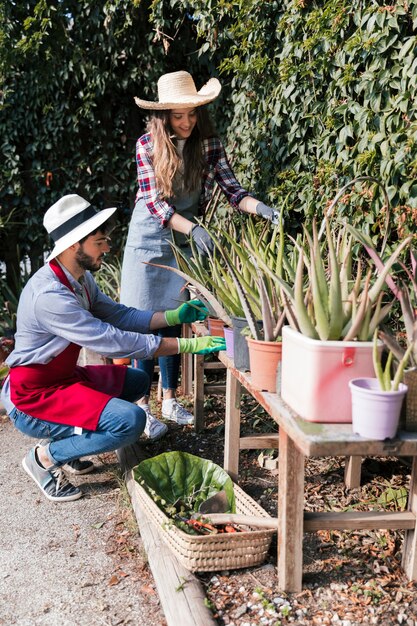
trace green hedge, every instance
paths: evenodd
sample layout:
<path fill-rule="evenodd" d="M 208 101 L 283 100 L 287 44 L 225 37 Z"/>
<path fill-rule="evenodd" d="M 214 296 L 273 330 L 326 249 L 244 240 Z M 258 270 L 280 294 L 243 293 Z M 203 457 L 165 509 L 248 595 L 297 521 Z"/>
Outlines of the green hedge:
<path fill-rule="evenodd" d="M 321 215 L 328 201 L 343 184 L 358 175 L 371 175 L 381 180 L 387 188 L 393 212 L 392 226 L 401 236 L 413 230 L 417 211 L 417 124 L 416 117 L 417 47 L 416 43 L 417 0 L 401 0 L 392 5 L 381 2 L 351 2 L 344 0 L 278 2 L 267 0 L 249 0 L 233 2 L 218 0 L 197 0 L 187 4 L 197 20 L 202 50 L 221 51 L 223 57 L 219 67 L 225 81 L 230 81 L 234 111 L 229 129 L 230 142 L 237 140 L 239 170 L 247 185 L 280 206 L 287 197 L 289 222 L 295 224 L 303 220 L 305 215 Z M 383 198 L 366 189 L 343 199 L 350 217 L 369 224 L 371 233 L 377 234 L 384 217 Z M 181 0 L 171 0 L 170 5 L 183 6 Z M 154 5 L 167 4 L 156 1 Z"/>

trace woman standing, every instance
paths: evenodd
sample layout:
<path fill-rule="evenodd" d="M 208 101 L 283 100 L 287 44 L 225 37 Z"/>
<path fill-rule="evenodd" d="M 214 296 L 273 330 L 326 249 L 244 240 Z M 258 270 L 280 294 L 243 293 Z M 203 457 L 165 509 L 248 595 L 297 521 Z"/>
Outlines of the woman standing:
<path fill-rule="evenodd" d="M 183 248 L 189 247 L 187 242 L 190 236 L 203 255 L 213 248 L 212 241 L 203 227 L 195 223 L 196 218 L 203 216 L 205 208 L 212 195 L 215 181 L 219 185 L 233 208 L 252 214 L 257 214 L 276 223 L 278 216 L 277 212 L 251 196 L 237 181 L 230 167 L 222 144 L 215 133 L 204 105 L 214 100 L 220 94 L 221 86 L 217 78 L 212 78 L 197 92 L 193 79 L 188 72 L 180 71 L 162 75 L 158 81 L 158 102 L 134 99 L 139 107 L 152 111 L 147 133 L 138 139 L 136 149 L 138 188 L 135 207 L 131 219 L 123 262 L 121 286 L 121 303 L 143 309 L 158 310 L 178 307 L 178 300 L 188 300 L 188 293 L 183 290 L 184 281 L 174 273 L 144 264 L 150 262 L 172 266 L 176 264 L 170 241 Z M 163 392 L 162 416 L 183 425 L 193 423 L 193 416 L 176 399 L 180 361 L 179 355 L 159 358 Z M 152 415 L 149 408 L 149 393 L 138 402 L 148 415 L 145 432 L 150 439 L 159 439 L 167 430 L 167 426 Z M 139 362 L 137 366 L 146 371 L 152 381 L 154 364 L 152 360 Z M 174 326 L 159 331 L 164 336 L 180 336 L 181 326 Z"/>

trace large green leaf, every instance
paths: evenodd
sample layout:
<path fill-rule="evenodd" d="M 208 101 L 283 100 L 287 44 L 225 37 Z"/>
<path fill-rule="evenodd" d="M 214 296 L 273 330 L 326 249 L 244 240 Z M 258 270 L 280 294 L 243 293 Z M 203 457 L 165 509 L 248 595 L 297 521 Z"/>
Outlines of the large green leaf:
<path fill-rule="evenodd" d="M 194 511 L 198 511 L 200 504 L 216 493 L 224 489 L 227 495 L 229 506 L 229 512 L 236 512 L 235 499 L 232 480 L 225 470 L 213 462 L 182 451 L 173 451 L 164 453 L 143 461 L 133 469 L 135 479 L 150 493 L 156 493 L 162 500 L 157 499 L 156 502 L 163 510 L 166 504 L 173 504 L 179 500 L 192 502 Z"/>

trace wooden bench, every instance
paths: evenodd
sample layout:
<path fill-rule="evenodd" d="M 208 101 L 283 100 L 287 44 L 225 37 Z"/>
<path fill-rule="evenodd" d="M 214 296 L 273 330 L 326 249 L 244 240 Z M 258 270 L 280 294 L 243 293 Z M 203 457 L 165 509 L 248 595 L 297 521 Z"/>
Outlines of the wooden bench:
<path fill-rule="evenodd" d="M 278 442 L 279 449 L 278 496 L 278 585 L 281 591 L 298 592 L 302 590 L 303 532 L 328 529 L 341 530 L 368 529 L 405 529 L 402 565 L 409 579 L 414 581 L 417 577 L 417 540 L 416 525 L 417 503 L 417 433 L 401 432 L 398 438 L 384 441 L 366 440 L 354 434 L 350 424 L 326 424 L 309 422 L 296 415 L 282 400 L 278 394 L 261 392 L 253 388 L 250 373 L 242 373 L 234 367 L 233 361 L 222 351 L 218 356 L 227 368 L 226 381 L 226 412 L 224 466 L 234 481 L 239 482 L 239 450 L 247 447 L 245 440 L 240 437 L 240 395 L 242 386 L 251 394 L 275 421 L 279 427 Z M 408 456 L 413 457 L 408 512 L 336 512 L 304 513 L 304 469 L 306 457 L 321 456 L 346 456 L 359 460 L 364 456 Z"/>

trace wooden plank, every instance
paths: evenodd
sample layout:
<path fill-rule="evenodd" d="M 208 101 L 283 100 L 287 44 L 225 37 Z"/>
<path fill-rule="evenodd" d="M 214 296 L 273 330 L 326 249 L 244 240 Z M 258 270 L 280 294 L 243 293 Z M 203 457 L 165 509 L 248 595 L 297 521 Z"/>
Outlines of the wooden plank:
<path fill-rule="evenodd" d="M 304 482 L 304 456 L 296 447 L 284 430 L 280 428 L 279 437 L 278 522 L 278 588 L 283 591 L 292 592 L 300 592 L 302 588 L 303 530 Z"/>
<path fill-rule="evenodd" d="M 151 456 L 139 441 L 133 445 L 116 451 L 131 499 L 143 543 L 157 588 L 158 593 L 168 626 L 193 626 L 200 624 L 215 626 L 216 622 L 209 610 L 205 605 L 205 594 L 201 584 L 194 574 L 185 568 L 178 560 L 162 539 L 158 529 L 144 513 L 138 501 L 136 493 L 136 483 L 131 470 L 142 460 Z"/>
<path fill-rule="evenodd" d="M 226 369 L 225 365 L 219 361 L 209 361 L 204 363 L 204 369 L 206 370 L 210 370 L 221 371 Z"/>
<path fill-rule="evenodd" d="M 214 619 L 211 612 L 205 605 L 206 596 L 197 577 L 183 566 L 160 536 L 160 532 L 154 523 L 144 513 L 135 493 L 135 483 L 132 472 L 128 472 L 126 481 L 135 513 L 144 547 L 146 551 L 149 563 L 156 585 L 161 604 L 168 626 L 194 626 L 199 623 L 208 626 L 215 626 L 217 622 Z"/>
<path fill-rule="evenodd" d="M 301 418 L 285 404 L 278 394 L 258 391 L 253 387 L 250 374 L 236 369 L 232 360 L 228 358 L 225 352 L 219 352 L 219 358 L 232 372 L 242 385 L 279 425 L 284 429 L 300 451 L 306 456 L 413 456 L 417 454 L 417 432 L 400 431 L 398 438 L 381 441 L 365 439 L 353 433 L 351 424 L 343 423 L 315 423 Z"/>
<path fill-rule="evenodd" d="M 226 396 L 225 419 L 225 437 L 224 460 L 224 468 L 229 474 L 234 482 L 238 483 L 239 457 L 240 421 L 240 408 L 241 386 L 238 380 L 233 376 L 232 372 L 228 369 L 226 375 Z"/>
<path fill-rule="evenodd" d="M 112 360 L 105 357 L 90 349 L 83 347 L 80 351 L 79 357 L 77 363 L 78 366 L 94 365 L 98 364 L 102 365 L 111 364 Z"/>
<path fill-rule="evenodd" d="M 279 444 L 279 437 L 278 433 L 261 433 L 245 436 L 240 438 L 239 443 L 240 449 L 269 449 L 278 448 Z"/>
<path fill-rule="evenodd" d="M 202 431 L 205 425 L 204 414 L 204 356 L 195 354 L 194 359 L 194 428 L 197 433 Z"/>
<path fill-rule="evenodd" d="M 225 395 L 226 391 L 226 386 L 223 384 L 205 384 L 204 387 L 204 394 L 209 395 Z"/>
<path fill-rule="evenodd" d="M 415 524 L 414 529 L 405 531 L 405 533 L 402 551 L 402 566 L 409 580 L 417 580 L 417 528 Z M 417 516 L 417 457 L 413 458 L 410 482 L 408 509 Z"/>
<path fill-rule="evenodd" d="M 358 511 L 351 511 L 347 512 L 324 512 L 314 513 L 306 512 L 304 515 L 304 531 L 308 532 L 320 530 L 344 530 L 377 529 L 389 529 L 393 530 L 404 529 L 414 529 L 416 524 L 416 517 L 414 513 L 410 512 L 397 512 L 375 511 L 370 512 Z"/>
<path fill-rule="evenodd" d="M 351 456 L 345 458 L 345 470 L 344 479 L 346 487 L 349 489 L 359 488 L 361 481 L 361 471 L 362 457 L 358 456 Z"/>

